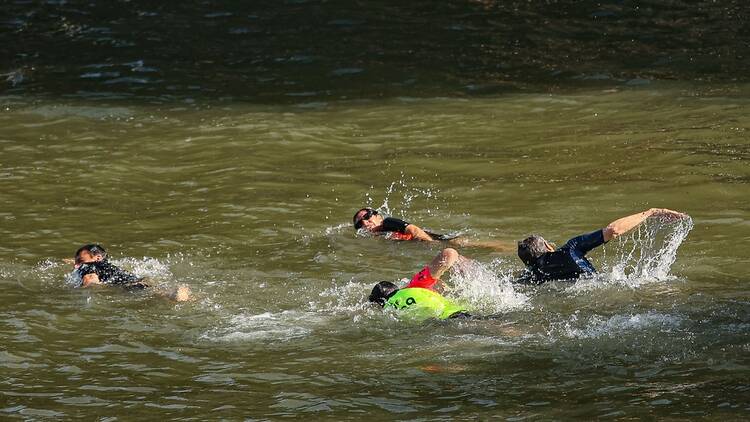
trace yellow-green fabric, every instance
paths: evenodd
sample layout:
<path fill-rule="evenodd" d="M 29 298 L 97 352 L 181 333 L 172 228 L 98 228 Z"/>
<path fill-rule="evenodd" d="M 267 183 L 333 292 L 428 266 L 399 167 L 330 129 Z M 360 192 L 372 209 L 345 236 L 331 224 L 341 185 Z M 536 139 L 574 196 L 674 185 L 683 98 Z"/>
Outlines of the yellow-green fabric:
<path fill-rule="evenodd" d="M 407 310 L 410 316 L 422 319 L 432 318 L 445 319 L 458 312 L 466 312 L 465 308 L 444 297 L 440 294 L 432 290 L 423 288 L 402 288 L 387 300 L 386 304 L 400 310 Z"/>

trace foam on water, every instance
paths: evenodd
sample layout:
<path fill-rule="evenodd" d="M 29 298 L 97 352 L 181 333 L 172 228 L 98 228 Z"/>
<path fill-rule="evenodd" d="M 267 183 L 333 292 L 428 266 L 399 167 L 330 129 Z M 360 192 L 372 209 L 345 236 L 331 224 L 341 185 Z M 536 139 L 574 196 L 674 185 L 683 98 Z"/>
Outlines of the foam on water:
<path fill-rule="evenodd" d="M 682 319 L 676 316 L 654 312 L 632 314 L 622 314 L 614 315 L 608 318 L 598 315 L 590 315 L 580 320 L 578 313 L 573 314 L 569 319 L 553 325 L 548 334 L 553 336 L 557 334 L 562 337 L 581 339 L 591 339 L 621 336 L 628 333 L 657 330 L 661 332 L 666 332 L 678 329 L 682 323 Z"/>

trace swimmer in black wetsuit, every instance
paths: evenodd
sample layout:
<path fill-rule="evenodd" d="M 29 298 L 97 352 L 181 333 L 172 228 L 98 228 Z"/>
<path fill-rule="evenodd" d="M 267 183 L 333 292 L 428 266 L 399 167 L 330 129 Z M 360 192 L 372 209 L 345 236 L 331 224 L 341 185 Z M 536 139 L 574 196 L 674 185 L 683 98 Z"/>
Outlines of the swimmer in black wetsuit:
<path fill-rule="evenodd" d="M 139 290 L 148 287 L 142 279 L 110 263 L 107 259 L 107 252 L 102 246 L 95 244 L 83 245 L 76 253 L 75 258 L 75 269 L 76 273 L 80 278 L 80 287 L 88 287 L 95 284 L 100 284 L 121 285 L 128 289 L 134 289 Z"/>
<path fill-rule="evenodd" d="M 370 208 L 362 208 L 356 212 L 353 218 L 353 223 L 356 230 L 363 229 L 371 233 L 382 234 L 388 235 L 390 239 L 397 240 L 414 240 L 425 241 L 448 240 L 455 238 L 450 236 L 433 233 L 426 231 L 415 225 L 399 219 L 391 217 L 383 217 L 377 210 Z"/>
<path fill-rule="evenodd" d="M 510 252 L 514 250 L 513 246 L 505 242 L 497 241 L 482 241 L 470 240 L 459 235 L 451 235 L 439 234 L 424 230 L 418 226 L 396 218 L 390 217 L 384 217 L 376 210 L 372 208 L 362 208 L 356 212 L 353 218 L 353 223 L 355 230 L 363 230 L 373 234 L 384 235 L 391 240 L 410 240 L 428 242 L 444 241 L 455 247 L 477 247 L 493 249 L 498 252 Z"/>
<path fill-rule="evenodd" d="M 107 259 L 107 252 L 101 245 L 95 244 L 87 244 L 78 249 L 75 255 L 74 267 L 76 273 L 80 278 L 80 287 L 90 287 L 94 285 L 118 285 L 123 287 L 128 290 L 141 290 L 150 286 L 144 280 L 110 263 Z M 190 299 L 190 289 L 184 285 L 180 285 L 175 291 L 165 294 L 172 299 L 178 301 L 185 301 Z"/>
<path fill-rule="evenodd" d="M 653 208 L 646 211 L 621 218 L 614 221 L 602 229 L 570 239 L 566 244 L 556 250 L 542 237 L 538 235 L 532 235 L 517 243 L 517 254 L 527 267 L 516 282 L 527 284 L 540 284 L 547 281 L 560 280 L 574 280 L 583 275 L 595 274 L 596 270 L 585 256 L 591 250 L 633 229 L 650 217 L 658 217 L 671 220 L 687 218 L 686 214 L 666 209 Z"/>

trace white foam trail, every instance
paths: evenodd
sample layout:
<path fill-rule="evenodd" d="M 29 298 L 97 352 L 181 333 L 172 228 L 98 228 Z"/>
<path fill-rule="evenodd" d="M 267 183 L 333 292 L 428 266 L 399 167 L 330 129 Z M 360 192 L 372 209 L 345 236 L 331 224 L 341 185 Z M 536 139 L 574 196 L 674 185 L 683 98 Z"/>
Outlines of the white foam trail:
<path fill-rule="evenodd" d="M 579 321 L 577 312 L 564 322 L 553 325 L 548 334 L 552 336 L 557 332 L 559 336 L 580 339 L 586 339 L 619 336 L 629 332 L 639 332 L 656 329 L 662 332 L 677 329 L 682 323 L 682 319 L 676 316 L 652 312 L 647 313 L 614 315 L 608 318 L 597 315 L 588 316 L 585 321 Z"/>
<path fill-rule="evenodd" d="M 313 331 L 309 324 L 319 322 L 319 317 L 314 313 L 295 311 L 283 311 L 279 313 L 267 312 L 253 315 L 245 314 L 231 316 L 227 327 L 214 329 L 202 335 L 201 338 L 206 340 L 220 342 L 251 341 L 286 341 L 307 336 Z"/>

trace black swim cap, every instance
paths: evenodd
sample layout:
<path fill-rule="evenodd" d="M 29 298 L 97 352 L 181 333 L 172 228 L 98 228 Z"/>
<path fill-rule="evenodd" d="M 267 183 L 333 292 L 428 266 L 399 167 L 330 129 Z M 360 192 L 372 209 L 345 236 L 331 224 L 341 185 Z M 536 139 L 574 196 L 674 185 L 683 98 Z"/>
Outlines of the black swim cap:
<path fill-rule="evenodd" d="M 388 281 L 382 281 L 374 286 L 368 299 L 371 302 L 377 303 L 384 307 L 387 300 L 394 294 L 399 290 L 395 284 Z"/>

